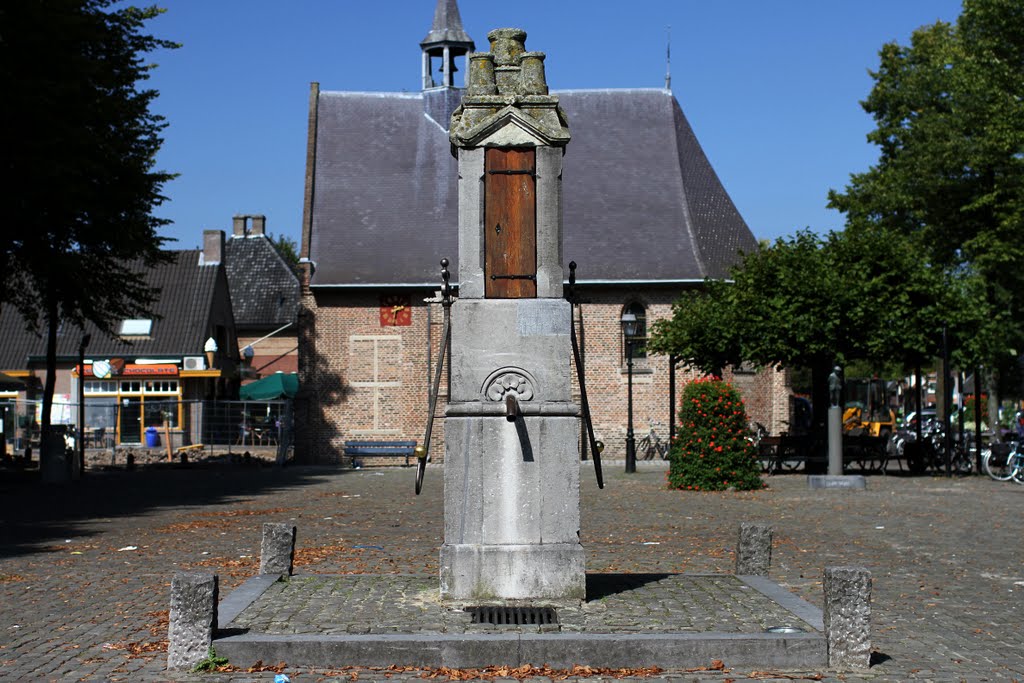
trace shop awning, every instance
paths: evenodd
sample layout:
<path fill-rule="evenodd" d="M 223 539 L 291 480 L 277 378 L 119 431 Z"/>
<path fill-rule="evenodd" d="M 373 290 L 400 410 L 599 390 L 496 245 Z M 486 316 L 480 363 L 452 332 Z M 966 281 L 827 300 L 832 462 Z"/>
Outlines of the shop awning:
<path fill-rule="evenodd" d="M 25 388 L 26 386 L 25 382 L 18 378 L 0 372 L 0 391 L 19 391 Z"/>
<path fill-rule="evenodd" d="M 283 398 L 292 398 L 298 393 L 299 383 L 297 373 L 286 373 L 278 372 L 255 382 L 242 386 L 240 390 L 240 400 L 273 400 Z"/>

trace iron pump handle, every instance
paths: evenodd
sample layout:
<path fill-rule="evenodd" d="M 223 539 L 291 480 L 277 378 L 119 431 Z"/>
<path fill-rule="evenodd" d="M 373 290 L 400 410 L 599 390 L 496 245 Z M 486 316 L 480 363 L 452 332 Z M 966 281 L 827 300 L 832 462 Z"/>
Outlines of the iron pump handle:
<path fill-rule="evenodd" d="M 421 493 L 424 476 L 429 453 L 432 430 L 444 360 L 447 350 L 450 333 L 450 318 L 451 296 L 449 264 L 448 259 L 444 258 L 440 261 L 442 282 L 443 331 L 433 385 L 431 389 L 426 429 L 422 445 L 416 447 L 414 452 L 418 460 L 415 487 L 416 496 Z"/>
<path fill-rule="evenodd" d="M 604 488 L 603 475 L 600 457 L 605 445 L 596 439 L 594 432 L 586 391 L 583 365 L 575 329 L 575 320 L 571 320 L 571 341 L 580 389 L 581 406 L 592 453 L 596 478 L 599 490 Z M 574 308 L 576 304 L 575 298 L 576 262 L 572 260 L 569 264 L 569 286 L 567 294 L 567 299 Z"/>

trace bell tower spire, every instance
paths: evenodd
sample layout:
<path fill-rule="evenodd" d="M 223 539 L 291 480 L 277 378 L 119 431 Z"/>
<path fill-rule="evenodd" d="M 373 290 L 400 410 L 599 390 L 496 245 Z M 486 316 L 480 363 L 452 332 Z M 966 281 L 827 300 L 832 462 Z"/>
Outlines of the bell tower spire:
<path fill-rule="evenodd" d="M 464 29 L 456 0 L 437 0 L 432 27 L 428 34 L 420 43 L 423 53 L 423 64 L 422 73 L 424 90 L 437 87 L 454 88 L 455 58 L 475 50 L 475 44 Z M 432 58 L 440 58 L 439 72 L 440 83 L 435 81 L 432 65 Z"/>

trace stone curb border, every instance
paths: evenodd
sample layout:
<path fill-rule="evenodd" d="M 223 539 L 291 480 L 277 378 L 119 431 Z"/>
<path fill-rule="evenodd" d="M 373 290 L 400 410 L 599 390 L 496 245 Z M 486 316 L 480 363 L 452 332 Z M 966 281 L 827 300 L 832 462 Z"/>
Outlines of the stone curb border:
<path fill-rule="evenodd" d="M 807 625 L 816 630 L 802 633 L 751 633 L 695 632 L 653 633 L 578 633 L 442 634 L 278 635 L 251 633 L 227 634 L 213 641 L 218 653 L 240 667 L 261 661 L 284 661 L 293 666 L 323 667 L 404 665 L 408 666 L 466 668 L 493 665 L 547 664 L 558 669 L 579 665 L 615 668 L 654 666 L 665 668 L 688 668 L 708 665 L 713 659 L 723 660 L 728 667 L 745 666 L 797 670 L 822 669 L 828 665 L 822 611 L 761 576 L 738 576 L 737 578 L 793 615 L 794 623 L 779 626 Z M 245 582 L 221 603 L 222 629 L 230 629 L 230 623 L 278 579 L 274 576 L 258 576 Z"/>

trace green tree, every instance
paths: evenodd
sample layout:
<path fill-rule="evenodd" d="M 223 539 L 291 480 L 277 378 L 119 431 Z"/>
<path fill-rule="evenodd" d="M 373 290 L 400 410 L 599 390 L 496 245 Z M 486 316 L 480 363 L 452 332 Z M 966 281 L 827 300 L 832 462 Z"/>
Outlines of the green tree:
<path fill-rule="evenodd" d="M 675 303 L 672 318 L 656 322 L 649 346 L 655 352 L 677 355 L 690 365 L 714 375 L 726 365 L 746 361 L 762 367 L 803 367 L 811 369 L 815 406 L 825 406 L 825 379 L 834 363 L 848 364 L 857 361 L 876 370 L 894 363 L 907 370 L 939 353 L 942 324 L 953 321 L 963 330 L 980 324 L 984 316 L 971 302 L 971 280 L 962 281 L 926 263 L 912 243 L 900 233 L 886 236 L 850 230 L 821 237 L 805 230 L 745 256 L 731 272 L 731 282 L 708 281 L 703 291 L 686 293 Z"/>
<path fill-rule="evenodd" d="M 282 234 L 276 236 L 271 233 L 269 239 L 279 254 L 298 277 L 301 272 L 299 261 L 299 248 L 295 239 L 291 238 L 286 235 Z"/>
<path fill-rule="evenodd" d="M 673 305 L 671 318 L 655 321 L 646 348 L 652 353 L 676 356 L 690 366 L 712 375 L 721 375 L 726 366 L 740 364 L 743 359 L 743 350 L 740 341 L 740 331 L 736 323 L 731 295 L 733 291 L 731 284 L 720 280 L 707 280 L 702 288 L 684 292 Z"/>
<path fill-rule="evenodd" d="M 161 144 L 162 118 L 149 110 L 157 91 L 138 88 L 152 67 L 142 59 L 147 52 L 176 45 L 141 32 L 145 22 L 162 11 L 156 8 L 117 7 L 113 0 L 34 0 L 0 5 L 0 92 L 4 93 L 3 145 L 6 170 L 5 217 L 13 236 L 3 247 L 6 266 L 0 302 L 16 305 L 30 329 L 45 331 L 47 350 L 42 429 L 44 444 L 49 443 L 49 418 L 55 380 L 57 332 L 61 325 L 82 328 L 87 320 L 109 334 L 118 320 L 146 316 L 158 293 L 144 283 L 143 268 L 166 259 L 158 229 L 168 221 L 152 216 L 152 209 L 163 201 L 162 185 L 173 176 L 154 170 L 154 158 Z"/>
<path fill-rule="evenodd" d="M 880 150 L 879 162 L 863 173 L 854 174 L 844 192 L 831 191 L 829 205 L 847 214 L 847 232 L 871 236 L 905 235 L 922 259 L 950 282 L 958 297 L 973 297 L 973 310 L 958 309 L 961 316 L 941 321 L 949 324 L 965 362 L 984 362 L 995 368 L 1008 366 L 1024 345 L 1024 302 L 1018 294 L 1024 286 L 1024 240 L 1020 238 L 1024 224 L 1024 5 L 1017 0 L 965 0 L 963 11 L 954 26 L 941 22 L 915 30 L 908 47 L 891 42 L 881 49 L 879 68 L 871 74 L 876 83 L 862 107 L 874 118 L 876 128 L 867 136 Z"/>

